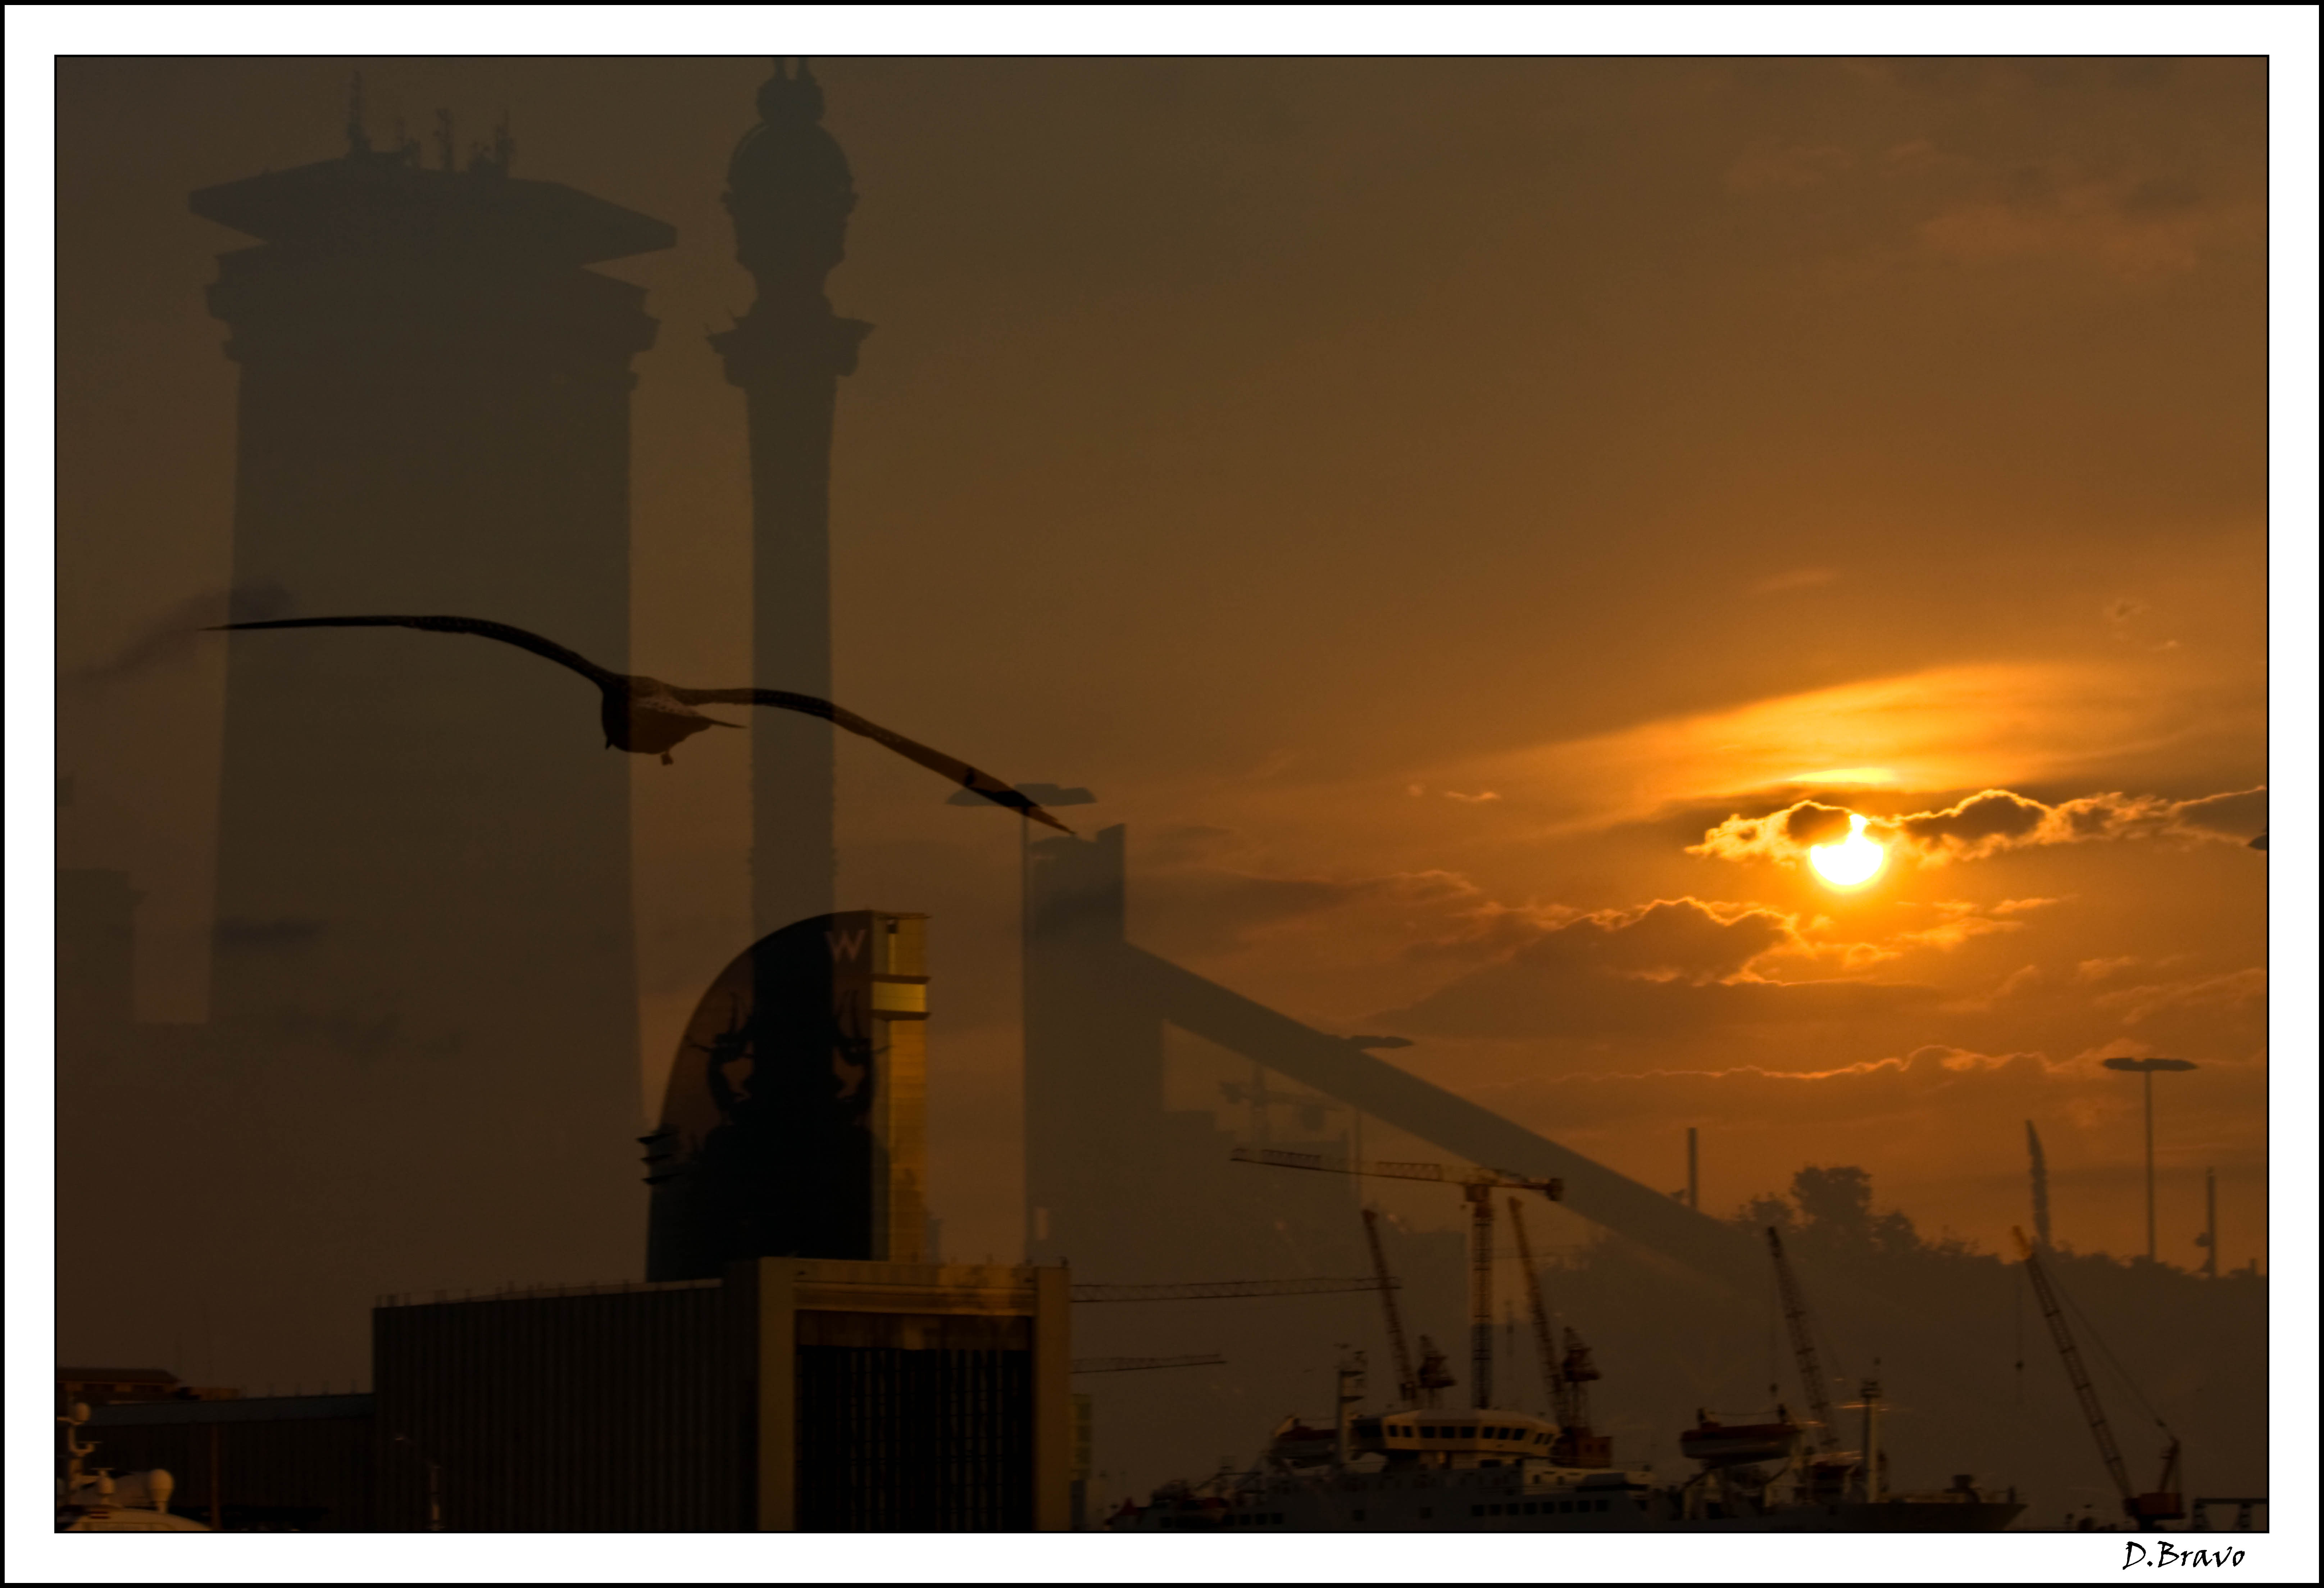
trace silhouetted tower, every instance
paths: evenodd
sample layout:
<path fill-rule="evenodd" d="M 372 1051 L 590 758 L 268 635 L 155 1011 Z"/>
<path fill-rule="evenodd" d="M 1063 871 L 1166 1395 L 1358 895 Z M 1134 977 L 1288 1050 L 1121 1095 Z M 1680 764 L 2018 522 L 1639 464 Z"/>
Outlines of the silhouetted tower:
<path fill-rule="evenodd" d="M 846 222 L 856 200 L 845 156 L 822 123 L 822 89 L 803 61 L 793 75 L 779 62 L 756 98 L 761 123 L 742 139 L 730 161 L 724 201 L 734 221 L 738 258 L 757 282 L 757 300 L 732 329 L 711 337 L 730 382 L 746 392 L 753 504 L 753 683 L 828 697 L 832 693 L 829 476 L 837 381 L 853 371 L 869 324 L 835 316 L 825 292 L 825 277 L 843 259 Z M 793 713 L 752 712 L 752 903 L 754 931 L 761 936 L 835 908 L 835 737 L 829 724 Z"/>
<path fill-rule="evenodd" d="M 1031 849 L 1027 900 L 1024 1097 L 1028 1259 L 1038 1262 L 1068 1253 L 1085 1273 L 1193 1277 L 1199 1261 L 1181 1255 L 1185 1246 L 1202 1253 L 1217 1232 L 1189 1215 L 1182 1186 L 1172 1181 L 1166 1142 L 1192 1119 L 1166 1115 L 1163 1020 L 1125 984 L 1119 965 L 1126 923 L 1125 826 L 1100 830 L 1093 842 L 1064 837 L 1034 843 Z M 1228 1146 L 1223 1138 L 1207 1149 L 1213 1174 Z"/>
<path fill-rule="evenodd" d="M 279 1249 L 315 1238 L 416 1242 L 403 1279 L 622 1273 L 632 1262 L 643 1214 L 628 1167 L 640 1109 L 628 828 L 631 759 L 604 747 L 592 690 L 572 674 L 511 648 L 398 630 L 222 635 L 228 651 L 213 1014 L 237 1083 L 270 1097 L 272 1136 L 210 1145 L 211 1155 L 253 1154 L 281 1178 L 302 1153 L 323 1166 L 323 1181 L 284 1201 Z M 628 667 L 630 365 L 655 336 L 640 289 L 583 267 L 673 245 L 669 226 L 556 183 L 514 179 L 506 129 L 458 170 L 447 138 L 434 166 L 411 144 L 374 152 L 354 117 L 346 155 L 197 191 L 193 211 L 263 242 L 221 257 L 209 308 L 232 328 L 226 352 L 240 367 L 234 567 L 237 591 L 278 589 L 290 614 L 455 613 L 508 621 L 549 635 L 613 669 Z M 333 1206 L 334 1231 L 297 1228 L 318 1198 Z"/>

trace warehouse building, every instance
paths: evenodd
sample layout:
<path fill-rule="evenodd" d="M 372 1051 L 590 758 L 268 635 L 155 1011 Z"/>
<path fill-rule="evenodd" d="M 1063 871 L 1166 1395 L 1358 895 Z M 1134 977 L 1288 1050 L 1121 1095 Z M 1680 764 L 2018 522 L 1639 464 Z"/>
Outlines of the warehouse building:
<path fill-rule="evenodd" d="M 386 1297 L 374 1311 L 372 1394 L 128 1403 L 98 1408 L 87 1431 L 101 1443 L 97 1463 L 121 1471 L 161 1466 L 176 1476 L 181 1512 L 229 1528 L 416 1531 L 1022 1530 L 1068 1526 L 1073 1447 L 1068 1277 L 1065 1267 L 946 1266 L 772 1258 L 733 1263 L 723 1279 L 512 1292 L 454 1298 Z"/>

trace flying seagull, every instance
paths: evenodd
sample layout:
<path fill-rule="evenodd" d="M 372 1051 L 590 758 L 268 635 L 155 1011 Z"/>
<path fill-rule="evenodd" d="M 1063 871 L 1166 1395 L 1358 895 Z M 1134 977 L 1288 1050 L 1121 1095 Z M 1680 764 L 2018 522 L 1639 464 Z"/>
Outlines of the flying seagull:
<path fill-rule="evenodd" d="M 707 716 L 695 707 L 707 704 L 762 705 L 821 717 L 847 731 L 872 740 L 987 799 L 1065 833 L 1073 830 L 1011 786 L 960 761 L 881 727 L 832 703 L 807 695 L 767 688 L 687 688 L 641 675 L 623 675 L 598 666 L 575 651 L 521 628 L 486 620 L 452 615 L 359 615 L 249 622 L 216 626 L 221 631 L 390 626 L 477 636 L 520 647 L 581 674 L 601 690 L 601 718 L 608 746 L 642 754 L 659 754 L 664 765 L 672 762 L 671 750 L 687 738 L 715 726 L 735 728 L 742 725 Z"/>

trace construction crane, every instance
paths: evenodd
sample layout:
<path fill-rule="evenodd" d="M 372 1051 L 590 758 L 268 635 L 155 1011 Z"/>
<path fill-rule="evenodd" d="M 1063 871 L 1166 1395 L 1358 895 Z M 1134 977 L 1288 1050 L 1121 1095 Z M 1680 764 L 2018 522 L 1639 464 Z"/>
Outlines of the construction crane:
<path fill-rule="evenodd" d="M 2033 1122 L 2024 1121 L 2029 1154 L 2033 1218 L 2037 1240 L 2044 1246 L 2051 1244 L 2051 1222 L 2048 1179 L 2045 1153 Z"/>
<path fill-rule="evenodd" d="M 1552 1457 L 1564 1466 L 1603 1467 L 1611 1463 L 1611 1440 L 1591 1431 L 1587 1385 L 1601 1376 L 1591 1360 L 1591 1350 L 1570 1325 L 1564 1331 L 1564 1350 L 1562 1354 L 1533 1260 L 1518 1197 L 1510 1197 L 1508 1205 L 1525 1280 L 1544 1381 L 1560 1431 L 1552 1449 Z"/>
<path fill-rule="evenodd" d="M 1444 1354 L 1435 1347 L 1428 1335 L 1423 1333 L 1418 1339 L 1421 1353 L 1417 1377 L 1421 1405 L 1433 1409 L 1438 1405 L 1437 1392 L 1453 1386 L 1458 1380 L 1446 1370 Z"/>
<path fill-rule="evenodd" d="M 1326 1113 L 1345 1112 L 1347 1106 L 1315 1093 L 1272 1089 L 1266 1085 L 1264 1067 L 1254 1062 L 1250 1082 L 1224 1081 L 1220 1084 L 1220 1090 L 1229 1102 L 1250 1104 L 1252 1139 L 1259 1143 L 1268 1140 L 1270 1107 L 1287 1106 L 1296 1110 L 1301 1129 L 1313 1132 L 1321 1132 Z"/>
<path fill-rule="evenodd" d="M 1522 1269 L 1539 1356 L 1545 1393 L 1550 1398 L 1556 1419 L 1563 1425 L 1569 1422 L 1566 1387 L 1557 1353 L 1555 1334 L 1534 1264 L 1518 1198 L 1508 1199 L 1512 1228 Z"/>
<path fill-rule="evenodd" d="M 1227 1360 L 1217 1353 L 1166 1357 L 1123 1357 L 1074 1359 L 1070 1371 L 1075 1375 L 1097 1373 L 1202 1366 L 1224 1365 Z"/>
<path fill-rule="evenodd" d="M 1817 1448 L 1826 1457 L 1837 1453 L 1838 1445 L 1833 1417 L 1803 1293 L 1788 1262 L 1777 1228 L 1770 1224 L 1766 1231 L 1785 1317 L 1812 1417 L 1818 1425 Z"/>
<path fill-rule="evenodd" d="M 2167 1426 L 2156 1418 L 2168 1440 L 2156 1490 L 2144 1493 L 2136 1492 L 2089 1376 L 2082 1365 L 2079 1351 L 2037 1248 L 2018 1229 L 2013 1230 L 2025 1269 L 2104 1463 L 2121 1496 L 2126 1514 L 2137 1525 L 2148 1526 L 2186 1515 L 2179 1490 L 2181 1443 Z"/>
<path fill-rule="evenodd" d="M 1368 1207 L 1361 1210 L 1370 1252 L 1381 1293 L 1388 1335 L 1395 1362 L 1399 1398 L 1404 1405 L 1419 1405 L 1419 1384 L 1402 1325 L 1396 1297 L 1397 1285 L 1389 1273 L 1378 1229 L 1378 1213 Z"/>
<path fill-rule="evenodd" d="M 1471 1207 L 1471 1405 L 1480 1410 L 1492 1406 L 1493 1375 L 1492 1325 L 1492 1195 L 1500 1188 L 1536 1191 L 1555 1201 L 1563 1197 L 1563 1181 L 1513 1176 L 1481 1168 L 1461 1171 L 1437 1163 L 1365 1160 L 1271 1149 L 1238 1147 L 1231 1154 L 1231 1160 L 1268 1166 L 1373 1177 L 1423 1180 L 1460 1186 Z"/>
<path fill-rule="evenodd" d="M 1582 1343 L 1575 1330 L 1569 1326 L 1563 1330 L 1564 1352 L 1560 1366 L 1560 1376 L 1564 1387 L 1567 1408 L 1575 1429 L 1586 1436 L 1591 1422 L 1588 1396 L 1587 1384 L 1602 1377 L 1592 1360 L 1591 1348 Z M 1591 1464 L 1576 1461 L 1570 1464 Z"/>
<path fill-rule="evenodd" d="M 1383 1277 L 1333 1278 L 1296 1280 L 1252 1280 L 1147 1284 L 1082 1283 L 1070 1286 L 1071 1299 L 1076 1303 L 1125 1302 L 1162 1300 L 1245 1298 L 1392 1289 L 1399 1283 L 1391 1278 Z"/>

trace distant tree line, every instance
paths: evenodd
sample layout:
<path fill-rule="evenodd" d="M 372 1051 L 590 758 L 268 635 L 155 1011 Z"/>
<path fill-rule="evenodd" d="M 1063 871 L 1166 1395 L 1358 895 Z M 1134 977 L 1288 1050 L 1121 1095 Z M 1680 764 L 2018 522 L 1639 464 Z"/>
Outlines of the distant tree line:
<path fill-rule="evenodd" d="M 1820 1167 L 1811 1165 L 1794 1174 L 1788 1194 L 1770 1193 L 1749 1198 L 1729 1221 L 1755 1232 L 1771 1226 L 1782 1232 L 1787 1246 L 1808 1257 L 1848 1262 L 1914 1260 L 1965 1260 L 1986 1264 L 2015 1261 L 2015 1253 L 1985 1253 L 1977 1242 L 1948 1233 L 1933 1239 L 1923 1236 L 1903 1211 L 1874 1212 L 1870 1173 L 1857 1166 Z M 2103 1252 L 2080 1252 L 2061 1242 L 2054 1246 L 2053 1258 L 2071 1269 L 2103 1267 L 2196 1279 L 2191 1271 L 2163 1264 L 2149 1264 L 2143 1255 L 2120 1259 Z M 2250 1269 L 2225 1271 L 2222 1279 L 2260 1279 L 2255 1263 Z"/>

